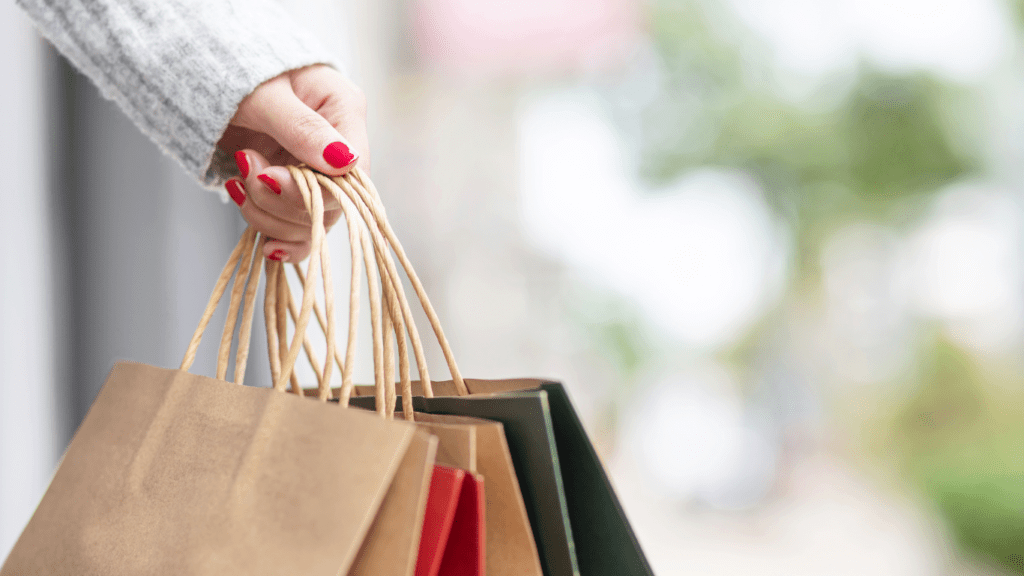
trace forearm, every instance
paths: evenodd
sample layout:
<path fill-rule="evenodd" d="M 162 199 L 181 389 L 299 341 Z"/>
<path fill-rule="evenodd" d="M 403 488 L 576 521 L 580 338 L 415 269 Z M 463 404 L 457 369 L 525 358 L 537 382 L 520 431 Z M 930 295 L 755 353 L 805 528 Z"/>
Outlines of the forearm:
<path fill-rule="evenodd" d="M 275 0 L 16 0 L 33 19 L 45 37 L 97 84 L 104 96 L 117 102 L 138 127 L 202 183 L 215 187 L 234 171 L 233 161 L 215 148 L 240 101 L 261 83 L 285 71 L 316 63 L 331 63 L 330 56 L 295 23 Z"/>

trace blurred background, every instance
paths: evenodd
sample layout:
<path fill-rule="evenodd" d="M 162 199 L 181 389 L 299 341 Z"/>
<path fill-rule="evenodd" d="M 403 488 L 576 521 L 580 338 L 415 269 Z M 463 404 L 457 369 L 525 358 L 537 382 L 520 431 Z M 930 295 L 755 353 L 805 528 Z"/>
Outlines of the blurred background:
<path fill-rule="evenodd" d="M 547 376 L 565 381 L 655 570 L 660 575 L 786 574 L 971 575 L 1024 574 L 1024 4 L 1011 0 L 348 0 L 296 1 L 286 2 L 339 56 L 369 95 L 374 176 L 394 224 L 438 309 L 465 375 L 484 378 Z M 6 555 L 40 498 L 56 462 L 116 359 L 177 367 L 219 269 L 244 226 L 234 206 L 197 186 L 37 35 L 24 13 L 6 2 L 0 8 L 0 72 L 7 88 L 0 92 L 0 153 L 5 160 L 0 220 L 6 239 L 0 285 L 0 555 Z M 338 270 L 346 270 L 344 232 L 330 235 Z M 266 383 L 265 356 L 254 354 L 251 379 Z M 373 378 L 367 357 L 356 370 L 364 382 Z M 210 347 L 197 372 L 212 375 Z M 433 352 L 434 373 L 445 366 Z"/>

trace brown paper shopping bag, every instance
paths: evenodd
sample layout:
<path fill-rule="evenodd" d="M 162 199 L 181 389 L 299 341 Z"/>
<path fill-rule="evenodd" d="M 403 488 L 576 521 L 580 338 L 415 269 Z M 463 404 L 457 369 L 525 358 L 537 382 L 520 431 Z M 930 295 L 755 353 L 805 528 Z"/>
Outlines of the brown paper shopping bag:
<path fill-rule="evenodd" d="M 441 438 L 438 462 L 473 472 L 481 472 L 487 484 L 486 497 L 487 571 L 494 576 L 540 576 L 542 572 L 539 554 L 511 457 L 501 424 L 478 419 L 412 414 L 411 404 L 403 408 L 402 413 Z M 389 242 L 382 236 L 391 232 L 375 218 L 382 215 L 382 209 L 371 191 L 372 185 L 357 171 L 357 178 L 335 181 L 307 172 L 305 180 L 312 188 L 321 183 L 345 206 L 354 207 L 365 222 L 371 223 L 370 236 L 361 238 L 364 253 L 353 252 L 353 262 L 362 256 L 369 271 L 373 262 L 380 274 L 381 301 L 375 303 L 376 285 L 371 277 L 371 313 L 375 320 L 379 311 L 382 321 L 382 338 L 374 337 L 375 346 L 382 345 L 384 353 L 377 364 L 387 384 L 382 397 L 379 386 L 374 392 L 376 409 L 395 410 L 396 395 L 390 387 L 394 384 L 394 349 L 397 342 L 403 394 L 410 393 L 409 357 L 405 335 L 407 330 L 415 331 L 391 255 L 388 250 Z M 418 336 L 410 334 L 421 377 L 427 375 Z M 342 402 L 346 404 L 353 393 L 352 384 L 347 381 L 339 393 Z M 460 430 L 471 434 L 471 443 L 455 438 Z M 334 354 L 340 366 L 342 354 L 337 350 Z M 296 264 L 295 269 L 302 276 L 302 270 Z M 438 333 L 444 347 L 443 334 Z"/>
<path fill-rule="evenodd" d="M 459 453 L 469 450 L 465 440 L 445 435 L 440 439 L 421 430 L 415 436 L 349 572 L 353 576 L 409 576 L 414 568 L 431 475 L 437 451 L 445 454 L 450 450 Z M 335 360 L 342 374 L 343 390 L 351 386 L 351 374 L 355 337 L 355 322 L 358 315 L 358 289 L 360 282 L 360 259 L 365 263 L 370 291 L 370 314 L 373 331 L 373 353 L 376 377 L 379 382 L 383 374 L 384 352 L 381 343 L 381 305 L 376 282 L 376 262 L 372 255 L 366 230 L 358 221 L 351 203 L 342 201 L 341 205 L 349 233 L 352 267 L 348 346 L 343 362 L 330 324 L 314 300 L 312 308 L 327 338 L 328 349 L 327 362 L 321 365 L 304 333 L 298 335 L 318 381 L 319 387 L 309 395 L 330 400 L 332 392 L 329 386 L 331 367 Z M 283 373 L 288 316 L 300 324 L 301 313 L 291 297 L 283 266 L 279 263 L 267 261 L 268 287 L 265 309 L 271 370 L 276 382 L 291 381 L 294 390 L 301 391 L 293 374 Z M 333 291 L 330 285 L 329 252 L 324 244 L 319 255 L 324 269 L 325 303 L 328 319 L 333 316 Z M 312 196 L 307 179 L 308 173 L 291 168 L 305 201 L 321 196 L 318 190 Z M 379 389 L 381 396 L 393 396 L 395 391 Z M 387 417 L 392 417 L 393 408 L 380 411 Z M 304 287 L 302 298 L 307 301 L 310 292 Z"/>
<path fill-rule="evenodd" d="M 432 467 L 434 442 L 407 423 L 387 420 L 372 414 L 284 393 L 313 304 L 304 297 L 294 339 L 279 363 L 274 390 L 242 387 L 256 285 L 263 242 L 250 230 L 246 232 L 221 276 L 179 371 L 131 363 L 117 363 L 68 449 L 42 501 L 0 571 L 2 576 L 83 575 L 269 575 L 292 574 L 333 576 L 348 571 L 391 495 L 413 493 L 422 500 L 423 483 L 406 477 L 403 470 Z M 240 260 L 215 379 L 188 373 L 199 339 Z M 235 383 L 224 382 L 234 323 L 243 294 L 246 302 L 236 360 Z M 314 226 L 313 253 L 305 287 L 309 295 L 320 264 L 318 252 L 324 234 Z M 314 222 L 322 222 L 322 204 L 315 198 L 307 200 Z M 245 279 L 251 270 L 256 272 L 246 288 Z"/>
<path fill-rule="evenodd" d="M 482 475 L 486 483 L 485 497 L 486 507 L 486 542 L 487 574 L 493 576 L 542 575 L 538 553 L 531 529 L 525 505 L 505 436 L 502 424 L 477 418 L 431 414 L 416 412 L 418 425 L 430 424 L 438 429 L 442 427 L 468 428 L 473 430 L 476 442 L 475 468 L 464 468 Z"/>
<path fill-rule="evenodd" d="M 399 355 L 411 343 L 419 373 L 419 385 L 414 385 L 406 368 L 400 375 L 403 398 L 414 399 L 401 405 L 404 414 L 412 411 L 480 417 L 502 422 L 546 575 L 603 574 L 649 576 L 652 571 L 597 454 L 582 425 L 563 386 L 557 382 L 529 379 L 489 381 L 462 379 L 436 315 L 384 213 L 380 200 L 370 181 L 359 172 L 356 179 L 333 181 L 323 176 L 316 179 L 337 197 L 349 196 L 373 234 L 383 285 L 391 284 L 398 302 L 393 305 Z M 434 388 L 425 366 L 423 351 L 391 252 L 403 267 L 433 329 L 453 379 Z M 375 396 L 376 409 L 395 407 L 396 398 Z"/>

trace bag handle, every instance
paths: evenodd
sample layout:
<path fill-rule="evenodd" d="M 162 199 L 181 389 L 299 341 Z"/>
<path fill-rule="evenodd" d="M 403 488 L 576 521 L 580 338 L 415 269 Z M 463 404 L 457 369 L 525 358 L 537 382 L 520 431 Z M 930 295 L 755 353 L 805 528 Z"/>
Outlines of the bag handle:
<path fill-rule="evenodd" d="M 217 379 L 225 380 L 230 354 L 230 345 L 244 296 L 245 301 L 236 359 L 235 382 L 239 384 L 243 383 L 249 349 L 256 290 L 260 279 L 259 266 L 255 278 L 251 277 L 254 262 L 259 258 L 266 239 L 261 237 L 257 240 L 257 232 L 249 226 L 242 235 L 219 276 L 203 314 L 186 350 L 180 369 L 187 372 L 193 365 L 200 342 L 217 306 L 222 298 L 229 282 L 234 279 L 227 317 L 218 353 Z"/>
<path fill-rule="evenodd" d="M 379 263 L 370 250 L 372 243 L 350 200 L 343 197 L 340 202 L 349 232 L 352 268 L 349 305 L 349 319 L 348 342 L 344 361 L 338 344 L 331 337 L 333 314 L 333 288 L 330 281 L 329 249 L 326 243 L 322 243 L 319 253 L 325 281 L 326 318 L 306 282 L 303 287 L 303 300 L 309 302 L 313 312 L 328 339 L 328 363 L 321 364 L 303 331 L 295 333 L 303 339 L 302 346 L 318 380 L 318 396 L 325 400 L 330 398 L 330 365 L 336 362 L 342 375 L 341 405 L 347 406 L 351 395 L 358 314 L 360 276 L 360 258 L 366 266 L 369 285 L 375 374 L 379 413 L 390 418 L 393 413 L 394 401 L 388 402 L 386 397 L 395 395 L 385 384 L 382 348 L 381 307 L 377 284 L 379 273 L 375 267 Z M 292 370 L 280 360 L 288 353 L 281 343 L 287 340 L 287 316 L 291 316 L 297 326 L 302 319 L 303 311 L 296 307 L 286 280 L 286 268 L 278 263 L 267 263 L 268 287 L 264 308 L 268 333 L 268 350 L 273 378 L 277 384 L 290 379 L 294 393 L 302 393 Z M 310 174 L 292 167 L 292 174 L 298 185 L 303 198 L 312 209 L 312 199 L 322 198 L 322 190 Z M 294 268 L 301 279 L 309 277 L 309 273 L 296 264 Z"/>
<path fill-rule="evenodd" d="M 294 169 L 302 173 L 306 182 L 314 192 L 320 192 L 322 184 L 344 207 L 349 200 L 369 229 L 380 275 L 384 310 L 381 315 L 388 338 L 383 339 L 385 379 L 388 386 L 393 386 L 393 349 L 389 333 L 394 330 L 398 345 L 399 369 L 402 376 L 403 394 L 411 398 L 411 381 L 408 375 L 408 362 L 404 336 L 408 334 L 412 345 L 425 395 L 432 398 L 433 392 L 422 349 L 422 345 L 391 251 L 397 256 L 413 287 L 438 340 L 459 394 L 463 395 L 468 393 L 438 318 L 421 283 L 388 221 L 378 194 L 367 176 L 358 167 L 347 175 L 332 179 L 303 167 Z M 389 407 L 395 406 L 393 396 L 387 399 Z M 371 317 L 378 318 L 378 313 L 371 309 Z M 301 275 L 301 268 L 295 267 Z"/>
<path fill-rule="evenodd" d="M 295 390 L 301 391 L 292 373 L 301 345 L 307 346 L 307 354 L 313 353 L 305 335 L 314 298 L 315 277 L 319 274 L 324 284 L 327 318 L 323 320 L 330 350 L 335 349 L 335 326 L 333 314 L 333 288 L 328 253 L 324 244 L 323 199 L 321 194 L 310 195 L 308 188 L 300 184 L 304 202 L 313 222 L 312 229 L 310 266 L 304 278 L 302 306 L 297 315 L 295 337 L 287 346 L 287 320 L 283 313 L 272 315 L 271 311 L 281 312 L 286 300 L 273 298 L 282 285 L 287 289 L 284 275 L 268 262 L 268 296 L 264 308 L 269 327 L 275 325 L 280 329 L 283 321 L 285 329 L 276 332 L 285 337 L 273 342 L 268 340 L 269 350 L 280 347 L 280 355 L 270 354 L 275 389 L 282 390 L 290 379 Z M 225 293 L 228 283 L 234 278 L 227 317 L 218 352 L 217 379 L 225 380 L 231 343 L 240 310 L 243 310 L 236 361 L 235 382 L 242 385 L 251 341 L 251 329 L 255 305 L 255 298 L 262 269 L 258 262 L 266 240 L 249 227 L 242 235 L 219 276 L 203 314 L 184 355 L 180 368 L 186 371 L 193 365 L 199 344 L 217 306 Z M 320 399 L 326 401 L 330 396 L 329 384 L 333 364 L 327 363 L 318 375 L 320 382 Z"/>
<path fill-rule="evenodd" d="M 381 385 L 376 386 L 378 411 L 382 411 L 390 416 L 394 411 L 397 397 L 394 388 L 394 347 L 391 338 L 393 328 L 397 328 L 396 335 L 405 335 L 405 325 L 395 287 L 401 288 L 400 284 L 392 281 L 391 272 L 395 272 L 395 265 L 377 228 L 375 220 L 371 220 L 366 229 L 359 227 L 370 286 L 370 310 L 374 335 L 375 381 L 383 384 L 384 396 L 380 397 Z M 407 346 L 404 338 L 397 338 L 404 395 L 411 397 L 411 380 L 409 369 Z M 347 195 L 335 194 L 347 218 L 353 218 L 358 205 Z M 358 310 L 358 294 L 350 290 L 350 310 Z M 406 419 L 412 421 L 414 417 L 411 404 L 407 402 L 402 408 Z M 347 405 L 351 386 L 343 382 L 342 403 Z M 322 193 L 317 181 L 310 181 L 314 193 Z M 421 375 L 426 376 L 429 387 L 429 375 L 425 374 L 425 362 L 420 361 Z M 379 298 L 374 280 L 379 277 L 381 282 Z M 374 241 L 370 240 L 366 232 L 367 228 L 373 233 Z M 295 268 L 301 278 L 303 271 L 296 263 Z M 322 318 L 315 304 L 318 320 Z M 418 336 L 413 340 L 414 345 L 419 344 Z M 316 359 L 310 358 L 311 364 L 317 365 Z M 316 174 L 318 181 L 322 181 L 322 175 Z M 418 358 L 423 358 L 421 346 Z M 340 354 L 336 350 L 335 357 L 340 359 Z M 350 319 L 356 315 L 350 311 Z M 384 327 L 380 328 L 382 316 Z M 371 257 L 370 245 L 374 249 Z M 350 230 L 356 228 L 350 223 Z"/>
<path fill-rule="evenodd" d="M 354 203 L 373 234 L 375 247 L 382 256 L 395 290 L 395 294 L 412 343 L 425 395 L 429 397 L 434 396 L 422 349 L 422 344 L 411 313 L 398 273 L 390 254 L 389 245 L 401 264 L 433 329 L 459 394 L 464 395 L 468 392 L 438 318 L 420 281 L 387 219 L 376 188 L 361 169 L 357 168 L 345 176 L 331 179 L 319 174 L 318 179 L 335 197 L 348 196 Z"/>

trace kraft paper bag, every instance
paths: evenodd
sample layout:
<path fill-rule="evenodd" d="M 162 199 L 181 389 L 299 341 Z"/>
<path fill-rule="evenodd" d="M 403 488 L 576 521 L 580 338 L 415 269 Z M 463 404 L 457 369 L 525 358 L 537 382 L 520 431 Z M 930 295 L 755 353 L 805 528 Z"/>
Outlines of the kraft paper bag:
<path fill-rule="evenodd" d="M 487 575 L 492 576 L 541 576 L 543 571 L 529 516 L 503 427 L 501 423 L 473 417 L 415 412 L 416 424 L 438 435 L 473 431 L 475 449 L 473 458 L 457 455 L 451 448 L 447 457 L 438 456 L 437 463 L 481 474 L 486 482 L 486 539 Z M 351 405 L 372 409 L 376 406 L 372 395 L 351 398 Z M 356 393 L 373 394 L 372 387 L 356 387 Z M 450 435 L 449 446 L 458 446 Z M 549 467 L 551 478 L 555 473 L 553 467 Z M 400 397 L 397 402 L 400 410 L 401 404 Z M 555 539 L 564 537 L 556 534 Z"/>
<path fill-rule="evenodd" d="M 540 379 L 485 380 L 464 379 L 469 395 L 460 397 L 452 381 L 432 381 L 434 397 L 426 399 L 418 382 L 413 382 L 414 406 L 418 413 L 470 416 L 502 423 L 544 566 L 546 575 L 604 575 L 649 576 L 653 573 L 597 453 L 589 439 L 562 384 Z M 357 387 L 358 394 L 372 394 L 372 387 Z"/>
<path fill-rule="evenodd" d="M 402 402 L 404 413 L 420 412 L 477 417 L 502 423 L 546 576 L 609 575 L 648 575 L 652 572 L 598 457 L 560 383 L 527 379 L 501 380 L 471 380 L 462 378 L 438 317 L 386 217 L 379 195 L 365 175 L 357 170 L 355 179 L 312 178 L 309 182 L 323 184 L 335 198 L 351 200 L 370 230 L 386 311 L 383 315 L 385 335 L 392 327 L 397 338 L 402 395 L 413 402 Z M 453 381 L 431 383 L 420 339 L 395 261 L 399 261 L 428 320 L 448 366 Z M 406 342 L 411 345 L 422 385 L 411 382 Z M 377 394 L 375 399 L 396 406 L 395 397 Z M 386 383 L 394 383 L 389 362 L 385 361 Z M 355 396 L 367 395 L 365 390 L 355 390 Z M 346 383 L 345 400 L 351 385 Z"/>
<path fill-rule="evenodd" d="M 305 277 L 303 302 L 295 318 L 295 339 L 282 338 L 279 355 L 269 346 L 274 389 L 242 387 L 265 240 L 248 228 L 223 270 L 178 371 L 131 363 L 117 363 L 72 441 L 42 501 L 0 571 L 1 576 L 83 575 L 88 576 L 153 575 L 275 575 L 334 576 L 348 572 L 357 554 L 367 549 L 367 535 L 373 526 L 375 539 L 398 517 L 415 541 L 437 441 L 404 422 L 303 397 L 297 381 L 292 385 L 297 394 L 285 394 L 315 304 L 312 287 L 321 269 L 327 303 L 327 317 L 328 349 L 333 351 L 334 326 L 329 265 L 323 242 L 323 203 L 318 189 L 315 195 L 299 182 L 313 224 L 309 274 Z M 216 379 L 188 373 L 204 331 L 232 276 L 235 280 L 219 353 Z M 244 299 L 235 366 L 235 384 L 225 381 L 234 331 Z M 275 306 L 268 299 L 265 308 L 269 320 Z M 329 383 L 330 365 L 319 378 Z"/>
<path fill-rule="evenodd" d="M 438 447 L 438 438 L 418 429 L 389 489 L 349 574 L 353 576 L 406 576 L 414 572 L 416 561 L 432 472 Z"/>
<path fill-rule="evenodd" d="M 68 449 L 41 503 L 0 571 L 1 576 L 230 575 L 270 575 L 292 574 L 334 576 L 346 570 L 356 555 L 414 435 L 414 426 L 268 389 L 246 387 L 181 371 L 130 363 L 117 363 Z"/>
<path fill-rule="evenodd" d="M 416 413 L 417 423 L 421 426 L 428 424 L 434 425 L 431 432 L 438 433 L 440 426 L 470 428 L 475 432 L 476 446 L 475 468 L 469 461 L 454 461 L 449 465 L 482 475 L 486 483 L 485 497 L 486 503 L 486 563 L 488 576 L 539 576 L 543 574 L 537 549 L 526 508 L 502 424 L 478 418 L 422 413 Z M 439 457 L 438 464 L 443 463 Z"/>

